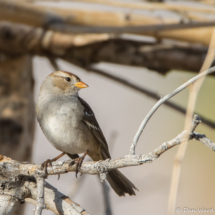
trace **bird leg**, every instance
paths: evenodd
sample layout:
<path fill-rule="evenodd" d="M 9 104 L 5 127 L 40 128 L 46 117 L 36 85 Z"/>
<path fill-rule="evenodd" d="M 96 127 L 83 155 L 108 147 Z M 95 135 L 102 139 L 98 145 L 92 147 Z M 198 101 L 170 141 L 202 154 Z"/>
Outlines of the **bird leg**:
<path fill-rule="evenodd" d="M 48 163 L 51 167 L 53 165 L 51 163 L 57 160 L 66 154 L 64 151 L 63 153 L 62 153 L 56 157 L 50 160 L 51 159 L 48 159 L 44 162 L 41 164 L 44 169 L 46 174 L 48 174 L 47 169 Z"/>
<path fill-rule="evenodd" d="M 84 159 L 89 152 L 89 150 L 88 150 L 80 157 L 75 159 L 76 163 L 76 179 L 77 177 L 77 176 L 79 169 L 80 168 L 82 164 Z"/>

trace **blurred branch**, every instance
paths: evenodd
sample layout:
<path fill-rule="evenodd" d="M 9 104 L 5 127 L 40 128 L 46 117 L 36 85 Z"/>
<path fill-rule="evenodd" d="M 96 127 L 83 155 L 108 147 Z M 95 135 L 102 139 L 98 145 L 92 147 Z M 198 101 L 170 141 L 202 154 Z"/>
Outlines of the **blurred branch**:
<path fill-rule="evenodd" d="M 65 55 L 69 48 L 73 48 L 75 46 L 81 46 L 110 39 L 112 36 L 108 34 L 94 34 L 76 35 L 59 33 L 51 31 L 47 31 L 40 28 L 36 28 L 32 27 L 26 25 L 14 24 L 7 22 L 0 22 L 0 49 L 5 52 L 12 55 L 18 55 L 22 54 L 31 53 L 43 55 L 50 54 L 54 55 L 56 57 Z"/>
<path fill-rule="evenodd" d="M 172 2 L 159 3 L 157 2 L 150 2 L 152 3 L 147 2 L 141 3 L 143 2 L 128 2 L 109 0 L 79 0 L 79 2 L 88 3 L 101 4 L 101 5 L 117 7 L 122 8 L 137 9 L 141 10 L 139 9 L 152 10 L 150 11 L 157 10 L 171 10 L 175 12 L 182 11 L 189 12 L 193 11 L 201 13 L 215 13 L 215 8 L 211 7 L 211 8 L 200 5 L 203 7 L 198 7 L 195 5 L 190 5 L 192 4 L 187 5 L 182 3 L 180 4 L 172 4 Z M 36 2 L 40 0 L 23 0 L 21 1 L 28 2 Z M 47 2 L 50 1 L 54 2 L 53 1 L 57 2 L 61 1 L 65 1 L 66 0 L 45 0 L 43 0 Z M 67 0 L 66 1 L 71 2 L 73 1 L 74 2 L 78 0 Z M 207 2 L 209 0 L 202 0 L 203 2 Z M 210 0 L 212 1 L 214 0 Z"/>
<path fill-rule="evenodd" d="M 32 28 L 28 26 L 12 24 L 3 21 L 0 25 L 0 50 L 11 55 L 17 55 L 31 53 L 47 56 L 56 70 L 59 70 L 54 59 L 59 57 L 85 69 L 92 68 L 91 64 L 97 62 L 103 61 L 127 65 L 144 66 L 151 69 L 157 69 L 159 73 L 164 74 L 171 69 L 182 69 L 192 71 L 198 71 L 202 64 L 206 53 L 206 49 L 188 45 L 188 46 L 157 44 L 145 43 L 119 39 L 109 39 L 113 36 L 107 34 L 99 35 L 70 35 L 62 34 L 50 31 L 44 31 L 38 28 Z M 157 100 L 160 99 L 160 95 L 131 83 L 121 78 L 103 72 L 96 69 L 92 69 L 98 74 L 109 78 L 147 95 Z M 168 101 L 164 104 L 184 114 L 186 110 L 175 104 Z M 203 123 L 204 123 L 213 128 L 215 127 L 214 123 L 201 116 Z M 102 42 L 99 40 L 107 40 L 109 41 Z M 86 45 L 87 42 L 91 44 Z"/>
<path fill-rule="evenodd" d="M 110 200 L 110 196 L 109 192 L 110 194 L 110 189 L 106 181 L 102 182 L 104 183 L 101 183 L 103 191 L 104 202 L 105 206 L 105 215 L 112 215 L 112 212 Z"/>
<path fill-rule="evenodd" d="M 150 42 L 142 42 L 113 38 L 115 35 L 107 34 L 97 34 L 75 35 L 58 33 L 53 31 L 46 31 L 39 28 L 34 28 L 24 25 L 13 24 L 6 22 L 0 22 L 0 49 L 1 51 L 11 55 L 17 55 L 29 53 L 46 56 L 50 58 L 54 58 L 59 57 L 83 68 L 88 69 L 92 63 L 100 62 L 102 61 L 121 64 L 125 65 L 142 66 L 155 70 L 162 74 L 163 74 L 172 69 L 192 71 L 199 71 L 205 57 L 207 49 L 203 47 L 189 45 L 169 44 L 158 44 Z"/>
<path fill-rule="evenodd" d="M 21 161 L 31 161 L 33 144 L 34 135 L 35 117 L 35 109 L 33 92 L 34 80 L 32 74 L 32 59 L 30 55 L 26 55 L 14 57 L 7 56 L 1 53 L 0 54 L 0 99 L 1 97 L 0 106 L 0 149 L 1 153 L 14 159 Z M 4 214 L 2 211 L 2 205 L 6 206 L 6 201 L 8 204 L 8 209 L 14 205 L 13 210 L 11 209 L 11 215 L 23 215 L 24 211 L 24 204 L 16 208 L 17 200 L 10 196 L 6 197 L 1 197 L 0 210 L 0 214 Z M 5 181 L 1 177 L 0 181 Z"/>
<path fill-rule="evenodd" d="M 92 69 L 88 71 L 91 72 L 92 72 L 105 77 L 132 89 L 144 94 L 149 97 L 156 100 L 160 100 L 160 99 L 162 96 L 147 88 L 141 87 L 127 80 L 117 76 L 111 74 L 98 69 L 94 66 L 92 66 Z M 170 101 L 165 101 L 164 104 L 165 105 L 180 113 L 185 114 L 186 114 L 186 109 Z M 215 123 L 212 121 L 205 118 L 198 113 L 197 113 L 201 118 L 203 123 L 208 126 L 212 128 L 215 128 Z"/>
<path fill-rule="evenodd" d="M 50 24 L 55 23 L 65 23 L 66 19 L 60 15 L 56 14 L 50 10 L 42 10 L 39 8 L 35 7 L 31 4 L 23 4 L 19 2 L 14 2 L 1 0 L 0 3 L 0 20 L 9 21 L 18 23 L 22 23 L 38 27 L 48 27 Z"/>
<path fill-rule="evenodd" d="M 52 29 L 69 32 L 92 32 L 128 32 L 137 32 L 141 34 L 147 34 L 160 39 L 165 38 L 175 39 L 187 41 L 194 43 L 197 42 L 208 46 L 212 32 L 213 27 L 205 27 L 208 26 L 215 26 L 213 19 L 207 19 L 212 22 L 205 22 L 205 17 L 201 21 L 201 16 L 197 19 L 200 23 L 189 22 L 189 16 L 186 22 L 184 20 L 184 14 L 180 15 L 181 12 L 187 9 L 192 12 L 197 10 L 207 13 L 214 13 L 215 9 L 213 8 L 210 9 L 202 7 L 193 7 L 178 5 L 159 4 L 158 8 L 168 5 L 169 9 L 167 10 L 174 10 L 175 13 L 180 7 L 179 13 L 175 16 L 165 16 L 158 13 L 135 13 L 132 11 L 107 11 L 79 9 L 76 8 L 64 9 L 57 7 L 53 7 L 23 2 L 16 2 L 0 1 L 0 7 L 2 10 L 0 14 L 0 20 L 18 22 L 48 29 Z M 143 4 L 150 11 L 155 9 L 157 3 L 151 4 Z M 146 25 L 141 26 L 143 22 Z M 111 28 L 117 26 L 120 28 Z M 97 27 L 95 26 L 105 26 L 103 27 Z M 183 29 L 181 28 L 189 28 L 190 29 Z M 82 25 L 84 27 L 78 27 Z"/>
<path fill-rule="evenodd" d="M 215 21 L 211 21 L 209 22 L 195 22 L 170 24 L 149 25 L 128 26 L 122 27 L 118 27 L 112 26 L 108 27 L 92 26 L 82 26 L 84 27 L 78 26 L 73 26 L 65 24 L 54 24 L 56 23 L 52 24 L 49 25 L 49 29 L 52 30 L 61 32 L 66 33 L 118 33 L 116 34 L 125 33 L 138 33 L 150 35 L 154 36 L 161 31 L 179 30 L 182 29 L 202 28 L 214 26 L 215 25 Z"/>

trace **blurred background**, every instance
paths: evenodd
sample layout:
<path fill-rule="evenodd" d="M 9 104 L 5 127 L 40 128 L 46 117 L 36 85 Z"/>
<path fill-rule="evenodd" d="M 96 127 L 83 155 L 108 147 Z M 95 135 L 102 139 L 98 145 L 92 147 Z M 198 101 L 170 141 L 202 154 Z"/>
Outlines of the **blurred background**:
<path fill-rule="evenodd" d="M 198 73 L 205 59 L 215 24 L 215 2 L 211 0 L 176 1 L 148 1 L 138 0 L 115 1 L 105 0 L 57 1 L 16 0 L 12 1 L 0 1 L 0 153 L 20 161 L 29 161 L 39 164 L 60 154 L 48 141 L 43 134 L 35 118 L 35 105 L 42 81 L 51 73 L 56 70 L 62 70 L 74 73 L 91 87 L 80 91 L 80 95 L 92 108 L 108 142 L 112 158 L 122 157 L 127 154 L 133 138 L 142 120 L 160 97 L 172 91 Z M 109 214 L 167 214 L 168 201 L 174 160 L 178 147 L 174 147 L 152 163 L 136 167 L 120 169 L 136 186 L 140 190 L 135 197 L 118 197 L 111 189 L 109 190 L 110 210 L 106 211 L 103 188 L 98 177 L 90 175 L 83 175 L 76 178 L 74 173 L 63 174 L 58 181 L 56 176 L 49 176 L 47 181 L 84 208 L 92 215 Z M 176 206 L 182 209 L 178 214 L 183 214 L 183 208 L 215 208 L 215 171 L 214 167 L 215 157 L 212 151 L 199 142 L 190 140 L 183 163 Z M 184 130 L 185 114 L 189 92 L 188 88 L 171 99 L 169 103 L 161 106 L 148 123 L 139 140 L 136 153 L 141 154 L 147 154 L 163 143 L 172 139 Z M 215 141 L 215 116 L 214 112 L 215 102 L 215 79 L 213 75 L 206 77 L 199 93 L 195 111 L 202 117 L 202 122 L 195 131 L 207 135 L 211 140 Z M 27 204 L 15 214 L 33 214 L 34 205 Z M 43 210 L 43 215 L 53 215 L 51 211 Z M 65 156 L 61 160 L 70 159 Z"/>

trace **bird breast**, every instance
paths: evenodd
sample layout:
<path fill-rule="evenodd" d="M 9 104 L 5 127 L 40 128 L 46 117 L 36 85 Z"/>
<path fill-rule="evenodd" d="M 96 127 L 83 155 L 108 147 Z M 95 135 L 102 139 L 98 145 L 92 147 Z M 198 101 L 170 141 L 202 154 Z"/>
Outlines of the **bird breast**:
<path fill-rule="evenodd" d="M 44 133 L 47 138 L 55 148 L 61 151 L 66 152 L 72 154 L 77 154 L 84 153 L 88 148 L 91 141 L 88 139 L 87 141 L 87 135 L 89 130 L 82 122 L 83 113 L 83 109 L 78 106 L 78 101 L 74 100 L 63 100 L 55 100 L 51 101 L 46 105 L 44 107 L 42 113 L 38 119 L 41 127 Z"/>

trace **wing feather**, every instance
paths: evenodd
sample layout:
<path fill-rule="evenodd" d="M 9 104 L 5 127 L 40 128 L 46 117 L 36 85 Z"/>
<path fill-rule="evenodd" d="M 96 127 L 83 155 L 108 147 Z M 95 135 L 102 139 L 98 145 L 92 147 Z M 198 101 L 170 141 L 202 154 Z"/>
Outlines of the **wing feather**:
<path fill-rule="evenodd" d="M 109 151 L 108 147 L 107 142 L 99 125 L 92 110 L 88 104 L 84 100 L 79 97 L 79 100 L 84 107 L 84 116 L 82 120 L 92 133 L 96 139 L 97 139 L 100 144 L 100 148 L 103 159 L 111 158 L 110 157 Z"/>

